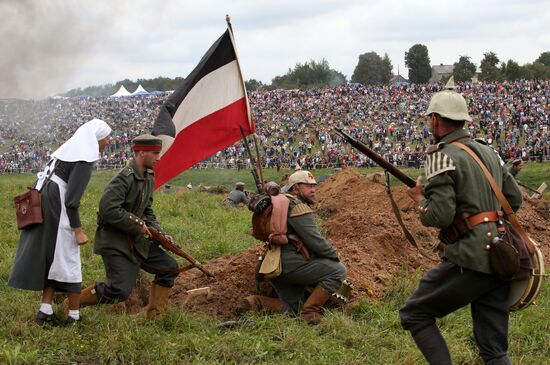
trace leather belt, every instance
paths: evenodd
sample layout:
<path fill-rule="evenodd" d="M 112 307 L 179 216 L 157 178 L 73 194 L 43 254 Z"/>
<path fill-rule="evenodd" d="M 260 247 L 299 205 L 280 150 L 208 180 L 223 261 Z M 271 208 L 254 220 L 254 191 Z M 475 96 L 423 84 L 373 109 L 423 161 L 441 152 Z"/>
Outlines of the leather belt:
<path fill-rule="evenodd" d="M 479 224 L 483 223 L 492 222 L 496 222 L 500 219 L 500 215 L 499 212 L 482 212 L 477 214 L 476 214 L 467 218 L 466 219 L 471 227 L 473 227 Z"/>

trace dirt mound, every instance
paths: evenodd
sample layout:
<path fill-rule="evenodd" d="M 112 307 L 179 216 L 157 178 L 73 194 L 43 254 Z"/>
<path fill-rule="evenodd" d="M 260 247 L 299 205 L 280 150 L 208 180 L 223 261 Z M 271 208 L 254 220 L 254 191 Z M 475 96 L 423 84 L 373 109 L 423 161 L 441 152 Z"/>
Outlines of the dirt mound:
<path fill-rule="evenodd" d="M 323 232 L 339 251 L 342 259 L 349 272 L 348 277 L 355 285 L 354 298 L 381 298 L 385 287 L 396 274 L 404 271 L 414 271 L 417 267 L 427 268 L 435 263 L 424 257 L 406 240 L 392 210 L 390 201 L 385 192 L 385 187 L 379 182 L 361 175 L 355 169 L 346 169 L 331 177 L 319 185 L 317 192 L 319 202 L 318 214 L 324 218 Z M 181 274 L 177 281 L 171 298 L 172 302 L 190 312 L 202 312 L 223 319 L 234 318 L 232 312 L 237 305 L 240 298 L 257 292 L 264 293 L 269 291 L 269 286 L 265 284 L 258 288 L 254 279 L 254 271 L 260 246 L 233 256 L 226 256 L 204 263 L 205 267 L 216 275 L 217 279 L 209 279 L 196 269 Z M 395 200 L 400 209 L 403 220 L 419 244 L 435 258 L 429 249 L 437 234 L 436 230 L 423 227 L 418 218 L 417 205 L 406 196 L 406 187 L 399 186 L 392 189 Z M 540 203 L 527 201 L 518 214 L 519 219 L 524 225 L 529 234 L 538 242 L 547 263 L 550 258 L 550 239 L 549 220 L 541 214 Z M 208 290 L 191 291 L 202 287 L 209 287 Z"/>

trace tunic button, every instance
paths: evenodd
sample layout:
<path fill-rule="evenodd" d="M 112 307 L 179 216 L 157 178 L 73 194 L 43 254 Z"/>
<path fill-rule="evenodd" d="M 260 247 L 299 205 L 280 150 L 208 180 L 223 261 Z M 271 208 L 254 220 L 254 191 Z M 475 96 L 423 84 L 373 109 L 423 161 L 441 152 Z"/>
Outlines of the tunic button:
<path fill-rule="evenodd" d="M 489 232 L 488 231 L 487 236 L 491 237 L 493 235 L 491 234 L 493 233 Z"/>
<path fill-rule="evenodd" d="M 490 247 L 491 249 L 490 245 L 486 245 L 485 248 L 486 251 L 490 251 Z"/>
<path fill-rule="evenodd" d="M 488 222 L 489 218 L 488 220 L 488 217 L 485 217 L 484 220 L 486 222 Z"/>

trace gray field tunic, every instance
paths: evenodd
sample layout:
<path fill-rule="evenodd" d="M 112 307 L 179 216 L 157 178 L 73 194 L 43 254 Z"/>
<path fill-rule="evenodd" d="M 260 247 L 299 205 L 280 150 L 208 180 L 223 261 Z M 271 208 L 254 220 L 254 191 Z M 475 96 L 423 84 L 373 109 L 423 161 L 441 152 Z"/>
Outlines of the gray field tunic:
<path fill-rule="evenodd" d="M 67 231 L 72 228 L 81 227 L 79 212 L 80 200 L 91 177 L 93 163 L 83 161 L 73 162 L 60 161 L 55 171 L 56 178 L 53 180 L 61 179 L 59 183 L 51 180 L 46 183 L 42 190 L 42 205 L 44 220 L 42 224 L 21 231 L 19 242 L 14 262 L 7 284 L 15 288 L 38 291 L 48 287 L 75 292 L 80 292 L 81 280 L 76 283 L 73 279 L 69 282 L 48 279 L 56 251 L 60 249 L 59 240 L 60 220 L 68 219 L 70 227 L 64 227 Z M 67 273 L 70 277 L 81 277 L 81 267 L 72 268 L 73 272 Z M 60 185 L 65 182 L 64 209 L 62 207 Z M 77 250 L 72 255 L 80 253 L 77 245 Z M 79 263 L 81 258 L 73 258 Z M 58 256 L 64 252 L 57 252 Z M 63 212 L 66 216 L 62 216 Z"/>

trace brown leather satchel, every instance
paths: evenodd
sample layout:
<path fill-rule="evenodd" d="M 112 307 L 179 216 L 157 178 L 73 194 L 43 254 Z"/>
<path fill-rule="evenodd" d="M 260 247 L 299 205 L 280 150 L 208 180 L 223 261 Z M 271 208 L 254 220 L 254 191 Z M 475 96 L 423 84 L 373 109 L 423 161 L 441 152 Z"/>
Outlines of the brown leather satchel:
<path fill-rule="evenodd" d="M 35 225 L 43 223 L 43 216 L 41 202 L 41 191 L 33 187 L 27 187 L 27 191 L 13 198 L 16 214 L 17 227 L 21 230 L 33 227 Z M 42 185 L 42 189 L 52 176 L 57 166 L 57 164 L 53 158 L 50 163 L 55 163 L 54 167 L 49 174 Z"/>
<path fill-rule="evenodd" d="M 41 203 L 41 193 L 39 190 L 29 187 L 27 191 L 17 196 L 13 199 L 16 211 L 17 226 L 20 230 L 32 227 L 34 225 L 43 223 L 43 219 Z"/>

